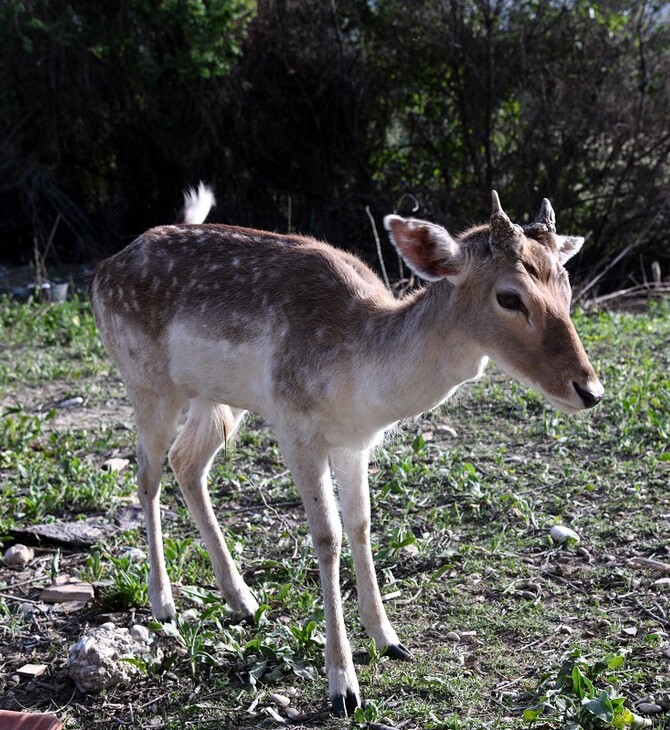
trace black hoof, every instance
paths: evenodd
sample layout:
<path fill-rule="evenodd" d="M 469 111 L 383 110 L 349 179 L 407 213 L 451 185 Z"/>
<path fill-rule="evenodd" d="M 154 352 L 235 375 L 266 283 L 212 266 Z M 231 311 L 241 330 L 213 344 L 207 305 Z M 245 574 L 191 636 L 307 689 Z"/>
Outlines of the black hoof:
<path fill-rule="evenodd" d="M 385 654 L 394 659 L 406 661 L 411 661 L 412 657 L 411 653 L 401 644 L 391 645 L 386 648 Z"/>
<path fill-rule="evenodd" d="M 336 696 L 332 701 L 332 710 L 334 714 L 340 717 L 347 717 L 353 714 L 354 710 L 362 704 L 358 695 L 350 690 L 348 690 L 346 696 L 342 695 Z"/>

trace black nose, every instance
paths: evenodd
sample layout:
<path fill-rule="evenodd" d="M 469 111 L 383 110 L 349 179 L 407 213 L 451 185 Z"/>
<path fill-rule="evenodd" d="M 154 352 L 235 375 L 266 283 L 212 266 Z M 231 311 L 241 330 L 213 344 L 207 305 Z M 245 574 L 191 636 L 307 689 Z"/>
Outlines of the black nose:
<path fill-rule="evenodd" d="M 577 383 L 573 381 L 573 386 L 587 408 L 591 408 L 599 403 L 602 397 L 602 393 L 595 393 L 588 389 L 582 387 Z"/>

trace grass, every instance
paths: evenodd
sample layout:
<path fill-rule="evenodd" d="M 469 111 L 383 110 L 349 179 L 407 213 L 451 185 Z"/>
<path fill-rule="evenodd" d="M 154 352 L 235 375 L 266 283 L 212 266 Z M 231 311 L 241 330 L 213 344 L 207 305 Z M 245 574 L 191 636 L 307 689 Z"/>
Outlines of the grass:
<path fill-rule="evenodd" d="M 576 313 L 577 326 L 607 392 L 602 405 L 584 416 L 565 417 L 492 367 L 482 380 L 461 390 L 444 409 L 407 424 L 376 453 L 371 472 L 374 553 L 390 619 L 415 657 L 411 664 L 395 662 L 382 655 L 357 625 L 351 559 L 345 547 L 341 581 L 349 630 L 366 705 L 353 719 L 339 720 L 325 715 L 326 683 L 322 675 L 324 630 L 318 574 L 300 504 L 271 434 L 260 420 L 250 417 L 238 442 L 212 469 L 212 496 L 229 544 L 261 606 L 253 626 L 239 625 L 214 591 L 211 567 L 170 473 L 166 470 L 163 501 L 167 559 L 181 617 L 173 626 L 151 622 L 146 593 L 146 561 L 131 546 L 147 553 L 141 526 L 123 526 L 109 541 L 85 551 L 43 544 L 34 563 L 22 571 L 0 569 L 0 705 L 55 711 L 71 730 L 120 726 L 176 728 L 272 727 L 287 713 L 269 699 L 272 691 L 290 698 L 295 726 L 309 728 L 374 727 L 513 729 L 670 727 L 665 711 L 670 708 L 668 575 L 643 560 L 669 561 L 670 385 L 670 305 L 652 302 L 643 312 Z M 87 303 L 75 300 L 60 306 L 11 304 L 0 302 L 3 355 L 0 361 L 0 537 L 9 546 L 14 530 L 33 523 L 101 516 L 113 523 L 126 509 L 135 509 L 133 431 L 123 389 L 98 340 Z M 68 647 L 89 627 L 110 619 L 125 627 L 140 621 L 151 629 L 158 652 L 137 662 L 140 673 L 132 686 L 119 686 L 102 697 L 78 695 L 65 671 Z M 97 596 L 95 606 L 69 615 L 39 606 L 39 589 L 60 571 L 93 581 Z M 48 671 L 38 683 L 17 678 L 16 669 L 27 661 L 47 663 Z M 553 544 L 548 534 L 553 524 L 569 525 L 580 537 L 579 543 Z M 118 474 L 101 467 L 113 455 L 131 459 L 131 467 Z M 637 710 L 640 700 L 658 704 L 664 712 L 650 716 Z M 77 395 L 81 404 L 59 409 L 58 403 Z"/>

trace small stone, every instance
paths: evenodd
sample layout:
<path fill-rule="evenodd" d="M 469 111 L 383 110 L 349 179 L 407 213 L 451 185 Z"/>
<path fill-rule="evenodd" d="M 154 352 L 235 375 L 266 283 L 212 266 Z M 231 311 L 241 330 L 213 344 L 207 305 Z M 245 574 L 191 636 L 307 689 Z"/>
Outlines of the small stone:
<path fill-rule="evenodd" d="M 580 546 L 577 550 L 577 555 L 581 557 L 588 563 L 591 561 L 591 556 L 589 551 L 584 547 Z"/>
<path fill-rule="evenodd" d="M 444 424 L 437 427 L 436 430 L 439 433 L 447 435 L 453 438 L 457 438 L 458 436 L 457 431 L 452 427 Z"/>
<path fill-rule="evenodd" d="M 287 707 L 290 703 L 290 699 L 283 695 L 276 693 L 272 693 L 268 695 L 268 699 L 272 702 L 279 707 L 283 708 Z"/>
<path fill-rule="evenodd" d="M 452 642 L 457 643 L 461 641 L 461 637 L 458 633 L 454 631 L 451 631 L 446 634 L 445 639 Z"/>
<path fill-rule="evenodd" d="M 47 665 L 41 664 L 25 664 L 17 670 L 18 674 L 25 677 L 34 678 L 40 677 L 47 670 Z"/>
<path fill-rule="evenodd" d="M 120 458 L 111 458 L 103 462 L 103 466 L 109 471 L 120 472 L 128 466 L 130 462 L 128 459 Z"/>
<path fill-rule="evenodd" d="M 21 566 L 25 565 L 33 560 L 35 554 L 33 548 L 17 543 L 6 550 L 4 557 L 4 561 L 6 565 L 17 566 Z"/>
<path fill-rule="evenodd" d="M 663 708 L 659 705 L 655 703 L 649 702 L 642 702 L 636 705 L 636 710 L 642 714 L 648 715 L 659 714 L 663 712 Z"/>
<path fill-rule="evenodd" d="M 56 407 L 62 409 L 79 406 L 83 404 L 84 400 L 81 396 L 76 396 L 71 398 L 65 399 L 57 403 Z"/>
<path fill-rule="evenodd" d="M 40 596 L 40 600 L 49 603 L 62 603 L 70 601 L 74 601 L 87 602 L 94 598 L 94 590 L 91 584 L 77 581 L 60 585 L 55 583 L 43 590 Z"/>
<path fill-rule="evenodd" d="M 139 624 L 134 624 L 130 630 L 130 634 L 135 640 L 146 644 L 149 643 L 150 637 L 149 629 L 144 626 Z"/>
<path fill-rule="evenodd" d="M 638 631 L 637 627 L 624 627 L 622 630 L 625 634 L 629 636 L 634 637 L 637 635 Z"/>
<path fill-rule="evenodd" d="M 287 721 L 278 714 L 271 706 L 264 707 L 264 711 L 277 723 L 282 725 L 286 725 Z"/>
<path fill-rule="evenodd" d="M 147 557 L 145 553 L 142 549 L 135 547 L 127 547 L 122 550 L 121 555 L 122 558 L 126 558 L 134 562 L 142 562 L 146 561 Z"/>
<path fill-rule="evenodd" d="M 554 525 L 550 531 L 550 536 L 553 541 L 559 545 L 571 540 L 578 543 L 580 539 L 579 535 L 573 530 L 562 525 Z"/>

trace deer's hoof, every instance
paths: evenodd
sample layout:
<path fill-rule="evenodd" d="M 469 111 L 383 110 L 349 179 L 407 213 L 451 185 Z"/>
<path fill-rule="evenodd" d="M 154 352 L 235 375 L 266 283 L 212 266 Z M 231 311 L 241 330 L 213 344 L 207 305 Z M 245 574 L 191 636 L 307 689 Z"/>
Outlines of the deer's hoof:
<path fill-rule="evenodd" d="M 358 693 L 351 690 L 347 690 L 346 695 L 340 694 L 332 699 L 332 710 L 334 714 L 340 717 L 347 717 L 353 714 L 354 710 L 361 705 L 361 699 Z"/>
<path fill-rule="evenodd" d="M 412 661 L 412 656 L 409 650 L 401 644 L 399 643 L 397 644 L 388 646 L 385 652 L 385 654 L 394 659 L 406 661 Z"/>

